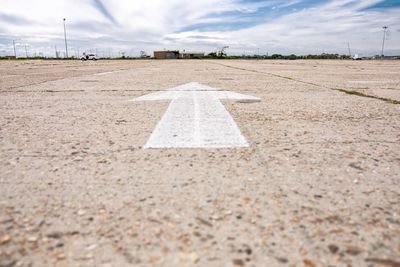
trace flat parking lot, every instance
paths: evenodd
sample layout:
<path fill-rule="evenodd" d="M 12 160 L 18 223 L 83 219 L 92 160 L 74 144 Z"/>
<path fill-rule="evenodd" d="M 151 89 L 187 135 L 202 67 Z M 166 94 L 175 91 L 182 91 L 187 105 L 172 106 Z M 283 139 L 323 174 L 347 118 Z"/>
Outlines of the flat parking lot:
<path fill-rule="evenodd" d="M 297 60 L 293 61 L 253 60 L 117 60 L 99 62 L 57 61 L 0 61 L 0 266 L 260 266 L 400 266 L 400 61 L 373 61 Z M 203 148 L 143 148 L 172 100 L 134 101 L 130 100 L 192 82 L 196 82 L 210 87 L 256 97 L 262 101 L 220 100 L 248 143 L 249 147 Z"/>

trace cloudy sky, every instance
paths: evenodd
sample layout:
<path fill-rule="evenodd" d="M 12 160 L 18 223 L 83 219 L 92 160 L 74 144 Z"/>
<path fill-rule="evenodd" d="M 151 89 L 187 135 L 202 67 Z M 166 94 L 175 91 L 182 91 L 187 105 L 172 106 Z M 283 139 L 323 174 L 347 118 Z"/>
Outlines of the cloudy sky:
<path fill-rule="evenodd" d="M 400 55 L 400 0 L 245 0 L 143 0 L 0 0 L 0 56 L 13 53 L 12 40 L 16 40 L 18 56 L 24 56 L 26 51 L 30 55 L 42 53 L 46 55 L 55 55 L 55 50 L 64 51 L 63 17 L 66 21 L 69 55 L 76 55 L 83 52 L 96 52 L 100 55 L 118 55 L 121 51 L 128 55 L 138 55 L 142 49 L 150 55 L 153 50 L 172 49 L 211 52 L 223 46 L 229 46 L 228 54 L 291 54 L 348 53 L 349 42 L 352 54 L 369 55 L 380 54 L 383 34 L 382 25 L 390 26 L 385 48 L 385 55 Z"/>

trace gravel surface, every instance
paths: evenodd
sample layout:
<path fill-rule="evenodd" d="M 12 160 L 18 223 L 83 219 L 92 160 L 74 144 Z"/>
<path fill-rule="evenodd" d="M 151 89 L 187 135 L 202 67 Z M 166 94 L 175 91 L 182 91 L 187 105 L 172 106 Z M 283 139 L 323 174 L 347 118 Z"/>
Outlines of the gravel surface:
<path fill-rule="evenodd" d="M 138 60 L 85 62 L 71 61 L 1 61 L 0 67 L 0 266 L 287 266 L 335 266 L 400 267 L 400 104 L 400 61 L 292 61 L 198 60 L 162 61 Z M 224 100 L 223 103 L 250 144 L 249 148 L 223 149 L 146 149 L 142 148 L 168 106 L 169 101 L 129 102 L 133 98 L 189 82 L 197 82 L 221 89 L 259 97 L 261 102 L 244 103 Z"/>

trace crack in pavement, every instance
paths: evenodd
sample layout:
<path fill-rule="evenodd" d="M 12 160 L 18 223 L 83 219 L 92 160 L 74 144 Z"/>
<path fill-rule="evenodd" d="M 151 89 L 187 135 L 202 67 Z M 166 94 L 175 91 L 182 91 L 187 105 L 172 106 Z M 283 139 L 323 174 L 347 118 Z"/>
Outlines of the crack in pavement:
<path fill-rule="evenodd" d="M 305 81 L 281 75 L 268 72 L 260 71 L 233 66 L 220 63 L 212 62 L 214 64 L 222 66 L 229 68 L 245 71 L 261 74 L 273 76 L 279 78 L 293 81 L 298 82 L 304 84 L 310 85 L 323 88 L 332 90 L 337 91 L 351 95 L 359 96 L 364 97 L 371 98 L 383 101 L 387 103 L 394 104 L 400 104 L 400 101 L 395 99 L 385 98 L 358 92 L 357 91 L 340 88 L 337 88 L 315 83 Z"/>

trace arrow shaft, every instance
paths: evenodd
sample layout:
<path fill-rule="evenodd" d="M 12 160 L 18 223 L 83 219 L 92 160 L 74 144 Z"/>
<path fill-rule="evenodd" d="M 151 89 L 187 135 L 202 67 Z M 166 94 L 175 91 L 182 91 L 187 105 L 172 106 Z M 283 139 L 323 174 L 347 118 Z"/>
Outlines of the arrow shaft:
<path fill-rule="evenodd" d="M 151 135 L 144 148 L 217 148 L 240 147 L 248 147 L 248 143 L 241 133 L 233 119 L 217 97 L 214 92 L 191 91 L 181 94 L 172 100 L 167 110 Z"/>

